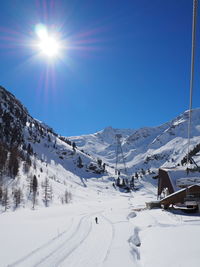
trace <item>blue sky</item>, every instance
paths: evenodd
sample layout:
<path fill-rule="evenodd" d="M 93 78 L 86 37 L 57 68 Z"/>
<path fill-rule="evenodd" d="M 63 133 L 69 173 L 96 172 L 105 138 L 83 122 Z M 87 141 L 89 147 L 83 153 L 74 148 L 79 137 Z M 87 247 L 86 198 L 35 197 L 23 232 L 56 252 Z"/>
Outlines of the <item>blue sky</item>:
<path fill-rule="evenodd" d="M 157 126 L 173 118 L 189 108 L 189 91 L 192 17 L 192 0 L 72 0 L 27 1 L 23 0 L 2 0 L 0 4 L 0 15 L 1 19 L 0 32 L 0 56 L 1 60 L 0 69 L 0 84 L 13 93 L 28 109 L 32 116 L 50 125 L 58 133 L 66 136 L 93 133 L 108 126 L 116 128 L 137 128 L 147 126 Z M 71 47 L 62 50 L 62 57 L 50 63 L 45 57 L 38 56 L 37 51 L 30 44 L 36 37 L 34 26 L 39 23 L 43 23 L 58 33 L 62 42 L 66 42 Z M 198 23 L 195 85 L 194 92 L 194 107 L 200 107 L 199 74 L 199 23 Z"/>

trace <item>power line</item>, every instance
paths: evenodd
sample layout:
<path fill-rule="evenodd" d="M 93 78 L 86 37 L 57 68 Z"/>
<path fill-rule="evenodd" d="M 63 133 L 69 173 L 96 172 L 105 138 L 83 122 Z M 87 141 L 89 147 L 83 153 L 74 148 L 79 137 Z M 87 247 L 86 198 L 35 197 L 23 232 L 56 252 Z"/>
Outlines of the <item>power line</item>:
<path fill-rule="evenodd" d="M 196 31 L 196 24 L 197 12 L 197 8 L 198 0 L 193 0 L 193 14 L 192 31 L 192 43 L 191 60 L 191 64 L 190 81 L 190 99 L 189 108 L 188 131 L 188 145 L 187 162 L 187 167 L 189 163 L 189 153 L 190 147 L 191 129 L 192 109 L 193 92 L 194 78 L 194 69 L 195 55 Z"/>

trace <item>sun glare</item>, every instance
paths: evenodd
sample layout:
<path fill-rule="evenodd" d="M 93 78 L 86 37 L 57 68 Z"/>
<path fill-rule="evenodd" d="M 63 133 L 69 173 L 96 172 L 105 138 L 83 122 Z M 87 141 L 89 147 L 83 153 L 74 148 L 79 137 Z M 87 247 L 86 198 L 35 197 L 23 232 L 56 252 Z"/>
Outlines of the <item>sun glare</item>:
<path fill-rule="evenodd" d="M 49 34 L 48 30 L 46 26 L 42 24 L 37 24 L 35 30 L 38 38 L 37 45 L 37 46 L 40 52 L 46 56 L 50 58 L 53 58 L 59 55 L 60 49 L 60 44 L 58 39 L 54 36 Z"/>
<path fill-rule="evenodd" d="M 57 55 L 58 55 L 59 50 L 59 46 L 57 41 L 55 39 L 48 37 L 46 38 L 41 40 L 39 44 L 38 45 L 42 53 L 43 53 L 47 56 L 49 57 L 53 57 Z"/>

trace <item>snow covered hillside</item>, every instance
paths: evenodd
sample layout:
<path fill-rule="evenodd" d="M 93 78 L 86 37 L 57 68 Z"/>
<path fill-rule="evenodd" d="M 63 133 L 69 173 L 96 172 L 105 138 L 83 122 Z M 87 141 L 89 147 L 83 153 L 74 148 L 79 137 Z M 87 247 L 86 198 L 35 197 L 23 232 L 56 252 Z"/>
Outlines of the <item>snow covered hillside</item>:
<path fill-rule="evenodd" d="M 67 137 L 72 141 L 76 142 L 77 146 L 95 157 L 99 157 L 108 164 L 115 166 L 116 156 L 116 134 L 121 134 L 122 147 L 130 176 L 131 175 L 136 172 L 141 173 L 148 173 L 162 166 L 171 167 L 184 164 L 183 159 L 187 153 L 187 139 L 188 117 L 188 110 L 176 118 L 158 127 L 148 127 L 135 130 L 127 129 L 115 129 L 111 127 L 106 128 L 103 130 L 94 134 L 72 137 Z M 200 109 L 196 109 L 192 111 L 191 140 L 191 152 L 200 142 Z M 199 149 L 196 149 L 194 154 L 196 162 L 200 161 L 198 154 Z M 122 169 L 123 165 L 121 165 Z"/>
<path fill-rule="evenodd" d="M 115 129 L 109 127 L 97 133 L 78 137 L 64 137 L 60 136 L 44 123 L 32 118 L 25 107 L 10 93 L 0 86 L 0 201 L 5 211 L 10 206 L 13 208 L 22 205 L 34 206 L 36 204 L 48 206 L 52 203 L 58 203 L 69 202 L 72 196 L 77 200 L 80 190 L 88 189 L 87 185 L 88 179 L 102 179 L 109 182 L 113 181 L 114 167 L 116 159 L 116 133 L 121 135 L 122 147 L 128 169 L 130 175 L 141 177 L 148 173 L 153 177 L 160 166 L 167 167 L 181 165 L 185 165 L 185 157 L 187 150 L 187 137 L 188 111 L 173 120 L 158 127 L 144 128 L 138 130 L 128 129 Z M 192 114 L 191 154 L 198 163 L 199 159 L 200 143 L 200 109 L 195 109 Z"/>
<path fill-rule="evenodd" d="M 122 267 L 169 267 L 186 266 L 200 267 L 198 237 L 200 233 L 200 225 L 199 214 L 189 215 L 175 211 L 167 212 L 161 209 L 146 210 L 146 202 L 156 199 L 156 188 L 150 182 L 153 175 L 151 171 L 158 167 L 185 163 L 187 131 L 187 112 L 174 120 L 159 127 L 145 128 L 138 130 L 117 130 L 110 127 L 94 135 L 68 138 L 60 136 L 44 123 L 32 118 L 24 106 L 11 94 L 0 86 L 0 241 L 0 267 L 40 267 Z M 135 180 L 135 185 L 138 190 L 125 193 L 113 184 L 114 170 L 112 166 L 115 162 L 115 134 L 122 134 L 122 145 L 130 172 L 143 172 L 143 177 Z M 195 110 L 193 114 L 192 135 L 192 149 L 190 153 L 197 159 L 200 148 L 199 141 L 199 124 L 200 110 Z M 148 168 L 148 176 L 144 174 Z"/>
<path fill-rule="evenodd" d="M 8 212 L 1 214 L 0 225 L 0 238 L 4 241 L 0 243 L 1 258 L 0 263 L 0 267 L 31 267 L 35 266 L 40 267 L 119 267 L 123 266 L 130 267 L 175 267 L 179 266 L 184 267 L 200 267 L 199 247 L 200 223 L 198 214 L 191 215 L 166 212 L 160 209 L 148 210 L 145 209 L 145 202 L 156 198 L 155 189 L 152 185 L 144 182 L 142 187 L 138 191 L 126 194 L 118 192 L 109 186 L 107 190 L 101 182 L 89 180 L 89 187 L 94 189 L 88 192 L 89 200 L 85 200 L 85 193 L 82 192 L 83 199 L 81 201 L 62 206 L 52 206 L 47 209 L 43 208 L 33 211 L 29 209 L 22 209 L 17 212 Z M 95 217 L 98 217 L 98 224 L 95 223 Z"/>
<path fill-rule="evenodd" d="M 25 205 L 34 206 L 39 204 L 47 206 L 52 203 L 57 203 L 70 202 L 71 196 L 77 198 L 80 193 L 74 193 L 77 184 L 81 188 L 87 187 L 87 179 L 92 178 L 99 178 L 107 174 L 105 165 L 83 152 L 76 148 L 76 144 L 71 142 L 66 138 L 64 138 L 55 133 L 52 128 L 31 117 L 26 108 L 10 93 L 2 87 L 0 87 L 0 203 L 6 211 L 9 207 L 16 208 L 21 205 Z"/>

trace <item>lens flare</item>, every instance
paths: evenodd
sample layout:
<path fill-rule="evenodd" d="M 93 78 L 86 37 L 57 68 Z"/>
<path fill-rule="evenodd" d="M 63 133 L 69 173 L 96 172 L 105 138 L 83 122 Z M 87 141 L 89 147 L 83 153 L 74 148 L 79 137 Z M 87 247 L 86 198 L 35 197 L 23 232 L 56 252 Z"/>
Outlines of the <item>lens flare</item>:
<path fill-rule="evenodd" d="M 42 24 L 37 24 L 35 27 L 35 31 L 40 40 L 47 38 L 48 36 L 48 32 L 46 26 Z"/>
<path fill-rule="evenodd" d="M 40 52 L 50 58 L 52 58 L 58 56 L 61 48 L 59 41 L 55 36 L 49 34 L 48 30 L 46 26 L 42 24 L 38 24 L 37 26 L 36 24 L 35 30 L 38 37 L 37 46 Z"/>

